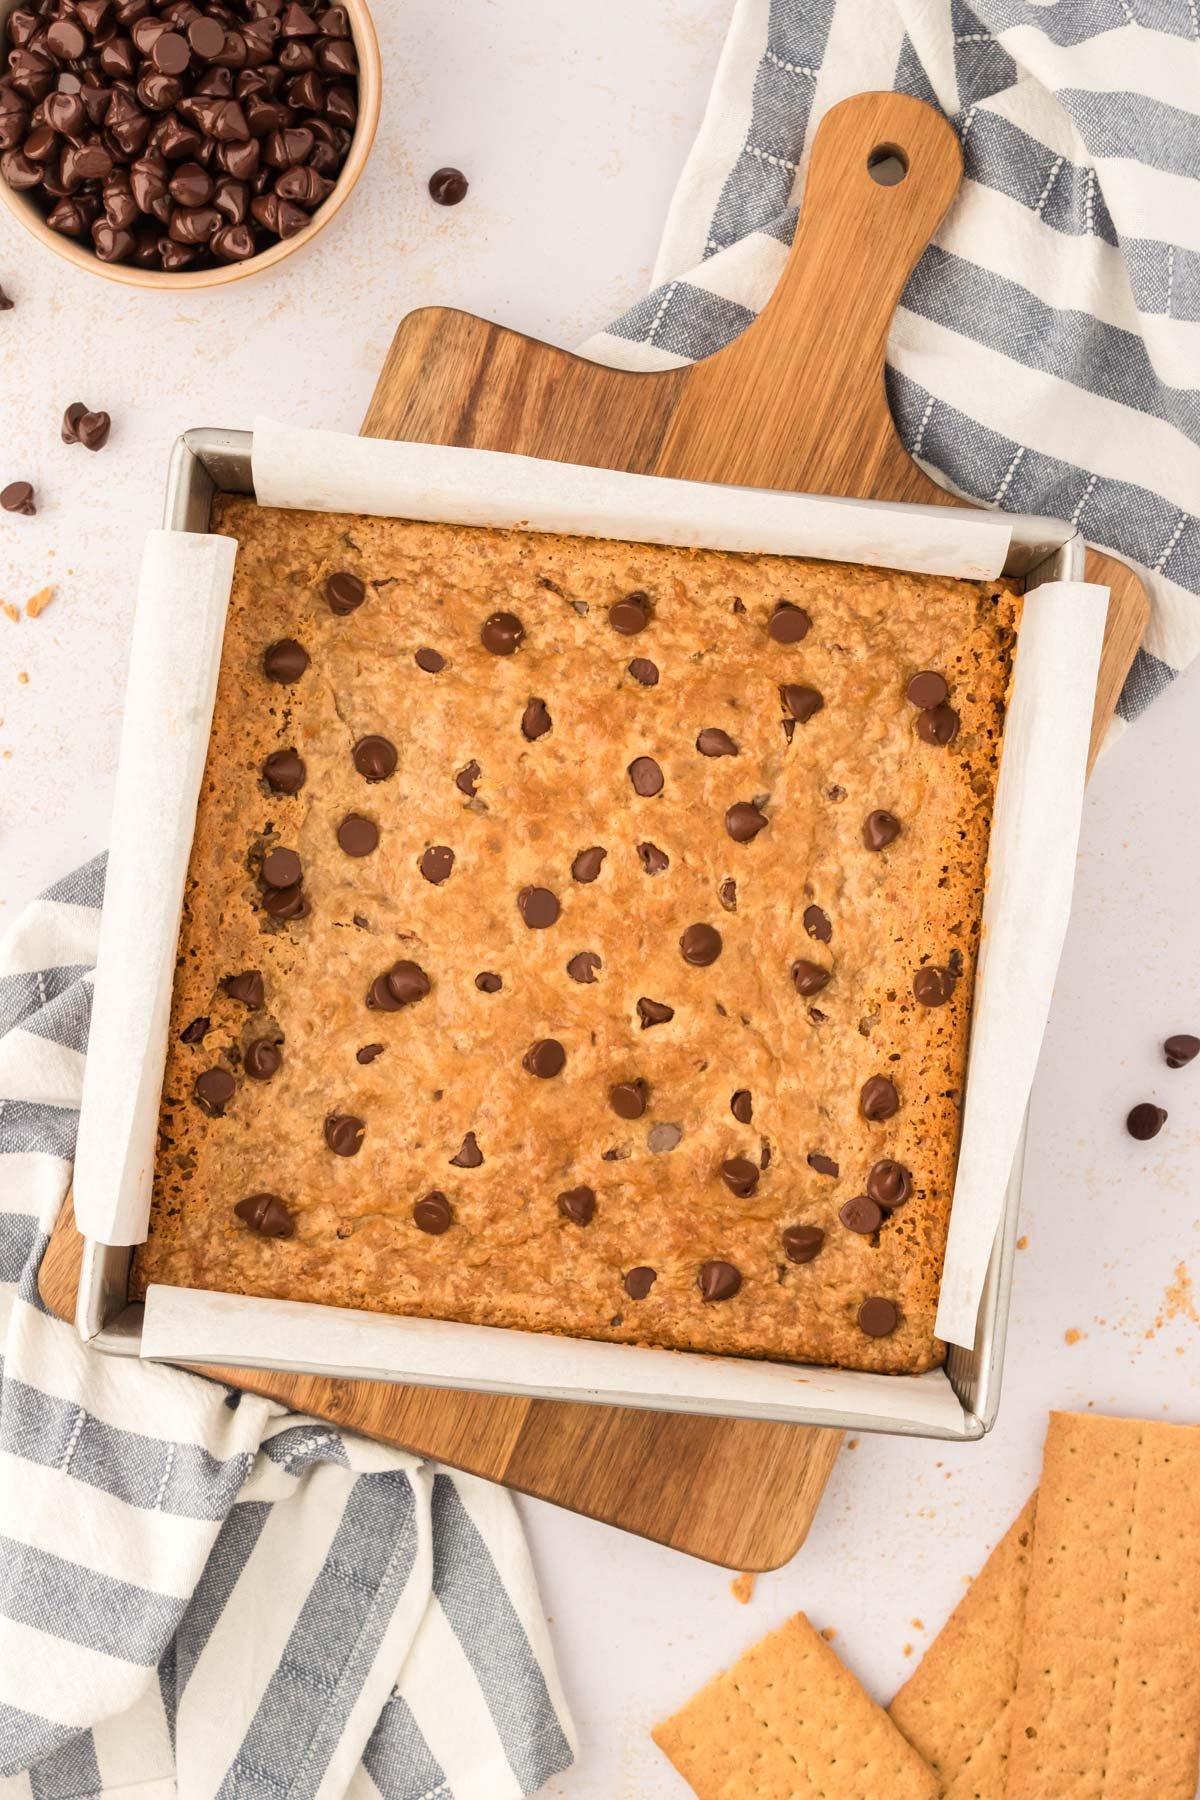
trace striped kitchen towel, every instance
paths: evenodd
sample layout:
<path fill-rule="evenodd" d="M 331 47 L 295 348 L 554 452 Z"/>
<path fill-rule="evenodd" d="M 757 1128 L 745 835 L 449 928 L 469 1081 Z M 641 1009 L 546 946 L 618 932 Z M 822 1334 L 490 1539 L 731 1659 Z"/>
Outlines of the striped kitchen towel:
<path fill-rule="evenodd" d="M 966 179 L 948 217 L 908 283 L 888 343 L 888 391 L 897 429 L 908 450 L 942 483 L 989 505 L 1073 520 L 1086 538 L 1133 563 L 1152 594 L 1153 617 L 1119 704 L 1120 718 L 1131 721 L 1200 650 L 1200 7 L 1197 0 L 817 0 L 738 0 L 706 116 L 675 196 L 648 296 L 583 348 L 587 357 L 635 370 L 677 365 L 711 354 L 740 333 L 768 298 L 790 245 L 814 129 L 831 106 L 857 91 L 892 88 L 933 103 L 953 122 L 962 143 Z"/>
<path fill-rule="evenodd" d="M 361 1800 L 499 1800 L 531 1793 L 572 1761 L 573 1738 L 522 1533 L 508 1493 L 178 1371 L 97 1355 L 42 1307 L 35 1276 L 70 1178 L 103 885 L 103 858 L 49 889 L 0 946 L 0 1795 L 49 1800 L 137 1791 L 138 1800 L 282 1800 L 349 1795 Z"/>

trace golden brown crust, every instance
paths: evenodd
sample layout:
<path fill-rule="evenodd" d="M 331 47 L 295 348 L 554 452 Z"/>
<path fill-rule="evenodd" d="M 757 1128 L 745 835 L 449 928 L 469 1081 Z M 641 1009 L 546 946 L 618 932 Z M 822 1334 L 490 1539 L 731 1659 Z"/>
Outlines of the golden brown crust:
<path fill-rule="evenodd" d="M 182 918 L 150 1236 L 135 1260 L 134 1291 L 153 1281 L 661 1345 L 911 1373 L 942 1359 L 933 1324 L 954 1168 L 985 859 L 1019 599 L 995 585 L 804 561 L 334 515 L 276 512 L 226 498 L 213 527 L 240 541 L 215 717 Z M 912 1169 L 914 1193 L 871 1237 L 849 1232 L 837 1215 L 883 1156 Z M 310 916 L 284 924 L 264 916 L 256 877 L 264 848 L 298 850 Z M 945 674 L 962 727 L 949 749 L 920 741 L 905 683 L 926 667 Z M 366 1010 L 369 983 L 400 957 L 419 962 L 433 981 L 429 997 L 396 1013 Z M 291 1239 L 257 1237 L 232 1209 L 260 1190 L 281 1195 L 297 1221 Z M 300 639 L 312 662 L 292 687 L 264 679 L 262 651 L 281 636 Z M 913 971 L 958 954 L 963 971 L 946 1006 L 916 1004 Z M 353 743 L 373 732 L 397 745 L 397 773 L 368 784 L 353 766 Z M 308 766 L 298 795 L 272 794 L 259 773 L 267 754 L 292 745 Z M 198 1072 L 230 1068 L 238 1087 L 222 1118 L 207 1118 L 191 1096 Z M 785 681 L 818 688 L 825 706 L 786 740 L 778 688 Z M 869 1124 L 858 1108 L 862 1083 L 880 1073 L 895 1080 L 902 1106 L 891 1121 Z M 514 656 L 488 654 L 479 627 L 498 608 L 518 614 L 527 635 Z M 323 594 L 327 575 L 344 568 L 363 577 L 368 597 L 350 616 L 334 616 Z M 765 628 L 779 596 L 809 611 L 813 628 L 800 644 L 777 644 Z M 651 596 L 651 624 L 631 638 L 613 630 L 606 609 L 633 589 Z M 366 814 L 382 834 L 373 855 L 347 857 L 334 834 L 347 812 Z M 743 1278 L 733 1299 L 702 1301 L 696 1272 L 707 1258 L 733 1263 Z M 262 1035 L 282 1037 L 283 1067 L 267 1082 L 244 1077 L 244 1048 Z M 710 967 L 688 966 L 678 943 L 690 923 L 716 926 L 724 947 Z M 528 929 L 516 904 L 527 884 L 553 891 L 562 914 L 549 929 Z M 334 1155 L 323 1136 L 331 1112 L 354 1113 L 367 1125 L 358 1155 Z M 869 1338 L 856 1322 L 865 1295 L 889 1297 L 901 1318 L 891 1336 Z M 448 1197 L 455 1223 L 441 1236 L 417 1229 L 411 1207 L 432 1189 Z M 747 844 L 725 831 L 726 808 L 758 797 L 770 824 Z M 781 1230 L 797 1223 L 825 1229 L 821 1254 L 800 1266 L 783 1254 Z M 630 1123 L 611 1110 L 609 1086 L 640 1077 L 650 1085 L 646 1115 Z M 565 1045 L 564 1072 L 542 1081 L 522 1065 L 531 1042 L 546 1036 Z M 222 976 L 260 969 L 266 1006 L 254 1014 L 220 990 Z M 736 1198 L 718 1173 L 727 1157 L 767 1161 L 751 1198 Z M 863 845 L 863 819 L 875 808 L 898 816 L 902 835 L 878 854 Z M 584 1227 L 562 1215 L 555 1197 L 583 1184 L 596 1191 L 595 1217 Z M 788 972 L 797 957 L 834 970 L 824 991 L 802 999 Z M 662 765 L 663 792 L 639 798 L 626 772 L 638 755 Z M 454 849 L 450 878 L 433 886 L 417 866 L 431 844 Z M 545 701 L 552 729 L 530 742 L 520 726 L 529 699 Z M 572 879 L 575 853 L 595 845 L 608 851 L 595 881 Z M 701 756 L 695 738 L 706 727 L 727 732 L 739 755 Z M 572 981 L 565 964 L 582 949 L 601 958 L 594 983 Z M 631 1300 L 622 1279 L 636 1265 L 658 1271 L 648 1297 Z M 808 936 L 802 916 L 815 903 L 830 916 L 830 942 Z M 661 679 L 649 689 L 626 673 L 632 657 L 653 659 Z M 640 997 L 674 1008 L 670 1021 L 641 1028 Z M 481 1167 L 451 1166 L 468 1131 L 484 1153 Z M 648 875 L 637 847 L 648 842 L 669 856 L 667 869 Z M 753 1122 L 739 1124 L 729 1102 L 743 1088 L 753 1095 Z M 473 802 L 453 779 L 472 760 L 481 766 Z M 682 1133 L 669 1152 L 647 1146 L 656 1124 Z M 413 663 L 423 645 L 448 659 L 436 675 Z M 200 1045 L 179 1038 L 198 1015 L 212 1022 Z M 813 1171 L 810 1152 L 836 1160 L 837 1178 Z M 475 987 L 482 970 L 503 976 L 499 993 Z M 372 1041 L 386 1048 L 367 1066 L 354 1053 Z"/>

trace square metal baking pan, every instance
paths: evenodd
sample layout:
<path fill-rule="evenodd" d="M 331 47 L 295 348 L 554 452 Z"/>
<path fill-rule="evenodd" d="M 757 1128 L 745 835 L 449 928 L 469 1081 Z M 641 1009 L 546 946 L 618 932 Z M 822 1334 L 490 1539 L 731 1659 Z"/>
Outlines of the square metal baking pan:
<path fill-rule="evenodd" d="M 998 1410 L 1025 1147 L 1024 1128 L 1005 1193 L 1003 1212 L 979 1310 L 973 1348 L 950 1346 L 944 1372 L 962 1410 L 962 1427 L 954 1431 L 908 1421 L 881 1421 L 878 1415 L 858 1410 L 807 1412 L 801 1402 L 779 1415 L 796 1422 L 847 1429 L 892 1431 L 904 1435 L 939 1437 L 959 1441 L 980 1438 L 991 1428 Z M 169 469 L 163 524 L 168 530 L 207 532 L 214 494 L 224 492 L 253 496 L 250 433 L 206 428 L 186 432 L 174 446 Z M 79 1333 L 103 1353 L 132 1356 L 140 1354 L 144 1306 L 128 1302 L 127 1289 L 133 1250 L 85 1238 L 76 1316 Z M 1032 587 L 1048 581 L 1081 581 L 1084 571 L 1084 543 L 1070 525 L 1027 515 L 1005 515 L 1013 536 L 1004 572 Z M 347 1379 L 363 1374 L 363 1370 L 282 1361 L 255 1354 L 251 1367 L 298 1369 Z M 396 1380 L 497 1391 L 497 1384 L 486 1379 L 419 1377 L 408 1371 L 394 1375 Z M 635 1406 L 655 1403 L 639 1395 L 577 1392 L 570 1397 Z M 537 1389 L 542 1397 L 562 1397 L 553 1389 Z M 678 1399 L 671 1400 L 669 1410 L 687 1410 Z M 940 508 L 910 508 L 914 512 L 937 513 Z M 749 1417 L 773 1416 L 758 1409 Z"/>

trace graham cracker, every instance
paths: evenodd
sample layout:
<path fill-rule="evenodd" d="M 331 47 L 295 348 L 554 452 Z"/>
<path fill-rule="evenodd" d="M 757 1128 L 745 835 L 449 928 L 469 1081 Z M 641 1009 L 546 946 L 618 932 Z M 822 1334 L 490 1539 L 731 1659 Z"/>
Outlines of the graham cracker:
<path fill-rule="evenodd" d="M 749 1650 L 732 1668 L 717 1676 L 679 1712 L 656 1727 L 651 1735 L 701 1800 L 865 1800 L 936 1800 L 941 1790 L 935 1775 L 800 1612 Z"/>
<path fill-rule="evenodd" d="M 1007 1793 L 1015 1800 L 1194 1800 L 1200 1754 L 1200 1435 L 1200 1428 L 1084 1414 L 1052 1414 L 1045 1449 L 1021 1653 L 1013 1708 Z"/>
<path fill-rule="evenodd" d="M 1012 1703 L 1016 1685 L 1034 1535 L 1037 1498 L 1036 1490 L 991 1555 L 908 1681 L 896 1695 L 888 1710 L 893 1722 L 940 1778 L 946 1800 L 1005 1800 Z"/>

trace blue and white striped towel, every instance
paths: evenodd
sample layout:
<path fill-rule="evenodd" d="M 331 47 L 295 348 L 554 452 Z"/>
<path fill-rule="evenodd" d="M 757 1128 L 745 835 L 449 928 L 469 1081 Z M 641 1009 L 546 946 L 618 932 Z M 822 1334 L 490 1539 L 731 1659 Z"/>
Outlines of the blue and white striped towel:
<path fill-rule="evenodd" d="M 522 1533 L 508 1493 L 181 1372 L 97 1356 L 40 1304 L 35 1275 L 70 1178 L 103 885 L 103 858 L 51 888 L 18 922 L 0 950 L 0 1795 L 49 1800 L 137 1791 L 138 1800 L 309 1800 L 502 1800 L 531 1793 L 572 1761 L 573 1738 Z"/>
<path fill-rule="evenodd" d="M 738 0 L 705 121 L 676 193 L 648 297 L 583 348 L 593 359 L 636 370 L 678 365 L 712 353 L 738 334 L 767 300 L 790 245 L 813 132 L 830 106 L 858 91 L 892 88 L 932 102 L 956 125 L 967 175 L 958 199 L 907 286 L 888 344 L 888 393 L 901 440 L 931 473 L 965 494 L 999 507 L 1072 519 L 1086 538 L 1136 564 L 1152 595 L 1153 617 L 1119 705 L 1123 720 L 1132 720 L 1200 650 L 1200 6 L 1191 0 L 771 0 Z"/>

